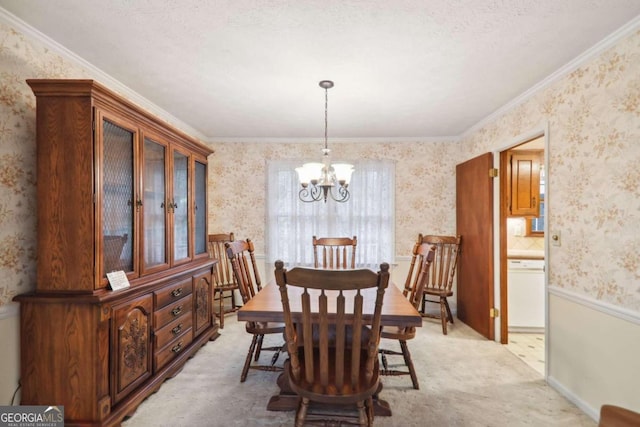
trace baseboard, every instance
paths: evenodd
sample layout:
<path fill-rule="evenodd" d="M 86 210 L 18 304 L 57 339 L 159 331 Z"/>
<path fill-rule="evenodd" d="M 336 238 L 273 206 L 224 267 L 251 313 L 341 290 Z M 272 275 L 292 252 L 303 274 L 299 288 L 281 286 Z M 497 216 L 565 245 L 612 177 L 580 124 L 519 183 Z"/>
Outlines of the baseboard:
<path fill-rule="evenodd" d="M 599 420 L 599 408 L 595 409 L 586 402 L 578 397 L 572 392 L 566 388 L 559 382 L 551 376 L 547 376 L 547 383 L 553 388 L 570 401 L 596 422 L 600 421 Z"/>

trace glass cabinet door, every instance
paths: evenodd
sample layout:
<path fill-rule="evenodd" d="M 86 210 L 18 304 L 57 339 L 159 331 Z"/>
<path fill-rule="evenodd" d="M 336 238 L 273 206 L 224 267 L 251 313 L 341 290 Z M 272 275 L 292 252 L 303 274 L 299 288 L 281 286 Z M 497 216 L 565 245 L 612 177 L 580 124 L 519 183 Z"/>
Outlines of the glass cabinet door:
<path fill-rule="evenodd" d="M 207 169 L 206 165 L 196 160 L 195 165 L 195 204 L 194 208 L 195 212 L 195 256 L 206 253 L 207 253 L 207 232 L 206 228 L 207 216 L 206 207 Z"/>
<path fill-rule="evenodd" d="M 188 173 L 189 169 L 189 157 L 178 151 L 173 151 L 173 197 L 172 201 L 173 219 L 173 259 L 174 263 L 190 259 L 189 250 L 189 179 Z"/>
<path fill-rule="evenodd" d="M 134 188 L 134 171 L 135 133 L 108 120 L 102 119 L 102 183 L 103 187 L 102 206 L 102 230 L 103 236 L 102 267 L 102 278 L 109 272 L 122 270 L 126 272 L 134 272 L 134 212 L 140 201 L 136 200 Z"/>
<path fill-rule="evenodd" d="M 143 152 L 143 229 L 144 237 L 142 242 L 143 246 L 143 271 L 145 272 L 159 266 L 168 266 L 168 260 L 166 249 L 167 227 L 166 208 L 167 200 L 165 167 L 166 163 L 166 146 L 155 142 L 149 138 L 145 138 Z"/>

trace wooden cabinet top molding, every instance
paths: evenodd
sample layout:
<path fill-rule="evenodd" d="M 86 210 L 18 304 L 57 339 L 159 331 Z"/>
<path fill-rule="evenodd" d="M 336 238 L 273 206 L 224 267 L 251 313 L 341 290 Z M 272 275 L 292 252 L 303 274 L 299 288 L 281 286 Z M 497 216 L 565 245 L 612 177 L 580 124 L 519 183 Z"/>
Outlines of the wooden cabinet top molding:
<path fill-rule="evenodd" d="M 213 153 L 211 148 L 199 140 L 172 126 L 167 122 L 154 115 L 96 81 L 89 79 L 26 79 L 27 83 L 37 97 L 90 97 L 98 103 L 108 107 L 140 123 L 144 123 L 170 137 L 189 141 L 190 147 L 205 157 Z"/>

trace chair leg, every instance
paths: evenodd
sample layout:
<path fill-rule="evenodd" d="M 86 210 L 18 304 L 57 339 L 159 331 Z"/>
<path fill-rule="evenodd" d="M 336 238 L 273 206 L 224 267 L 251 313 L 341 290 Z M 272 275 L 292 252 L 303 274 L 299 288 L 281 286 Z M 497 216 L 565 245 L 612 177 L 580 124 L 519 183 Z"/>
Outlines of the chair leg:
<path fill-rule="evenodd" d="M 222 290 L 220 290 L 219 293 L 219 313 L 220 325 L 220 329 L 224 328 L 224 300 L 224 294 Z"/>
<path fill-rule="evenodd" d="M 309 398 L 302 398 L 297 412 L 296 414 L 295 425 L 297 427 L 303 427 L 305 422 L 308 409 L 309 402 Z"/>
<path fill-rule="evenodd" d="M 357 405 L 358 413 L 358 422 L 360 426 L 365 426 L 365 427 L 369 425 L 367 413 L 365 406 L 364 401 L 359 401 L 355 404 Z"/>
<path fill-rule="evenodd" d="M 417 390 L 419 389 L 419 384 L 417 376 L 412 360 L 410 352 L 408 348 L 407 342 L 403 340 L 399 340 L 402 351 L 402 354 L 406 365 L 408 368 L 411 379 L 413 384 L 413 388 Z"/>
<path fill-rule="evenodd" d="M 239 381 L 243 382 L 246 380 L 247 376 L 251 363 L 252 358 L 256 345 L 258 339 L 258 335 L 253 335 L 252 341 L 249 349 L 241 375 L 241 380 Z"/>
<path fill-rule="evenodd" d="M 231 294 L 231 307 L 232 311 L 235 311 L 237 308 L 236 303 L 236 299 L 235 290 L 233 289 L 230 290 Z"/>
<path fill-rule="evenodd" d="M 454 322 L 453 317 L 451 312 L 450 307 L 446 298 L 447 297 L 444 297 L 444 301 L 446 308 L 448 316 L 448 320 L 453 324 Z"/>
<path fill-rule="evenodd" d="M 447 336 L 447 320 L 448 320 L 446 311 L 445 300 L 444 301 L 442 297 L 440 300 L 440 315 L 442 326 L 443 334 Z"/>
<path fill-rule="evenodd" d="M 264 338 L 264 334 L 260 334 L 258 337 L 257 346 L 256 351 L 255 349 L 254 360 L 257 362 L 261 353 L 262 349 L 263 340 Z"/>
<path fill-rule="evenodd" d="M 382 349 L 379 349 L 379 352 L 381 356 L 381 363 L 383 367 L 383 369 L 385 372 L 388 368 L 388 364 L 386 354 Z"/>
<path fill-rule="evenodd" d="M 370 427 L 374 426 L 373 425 L 374 415 L 373 400 L 372 396 L 367 399 L 367 405 L 368 425 Z"/>

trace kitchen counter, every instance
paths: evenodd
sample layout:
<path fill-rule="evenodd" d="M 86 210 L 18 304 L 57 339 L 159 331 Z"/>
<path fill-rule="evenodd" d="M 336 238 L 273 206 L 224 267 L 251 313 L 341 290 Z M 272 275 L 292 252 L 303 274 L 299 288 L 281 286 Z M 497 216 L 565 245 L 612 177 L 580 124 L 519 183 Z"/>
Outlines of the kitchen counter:
<path fill-rule="evenodd" d="M 544 260 L 545 257 L 544 250 L 512 250 L 507 250 L 507 259 L 525 259 Z"/>

